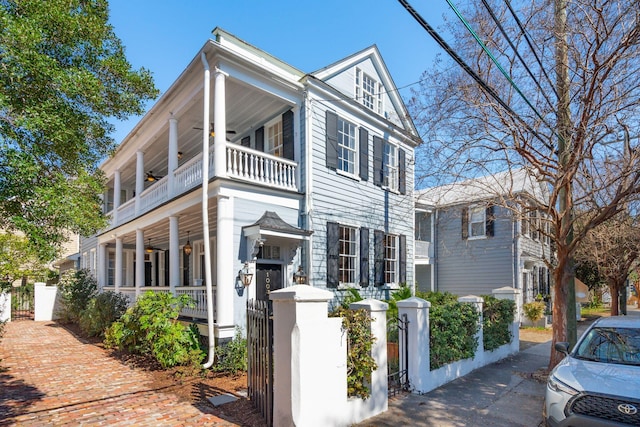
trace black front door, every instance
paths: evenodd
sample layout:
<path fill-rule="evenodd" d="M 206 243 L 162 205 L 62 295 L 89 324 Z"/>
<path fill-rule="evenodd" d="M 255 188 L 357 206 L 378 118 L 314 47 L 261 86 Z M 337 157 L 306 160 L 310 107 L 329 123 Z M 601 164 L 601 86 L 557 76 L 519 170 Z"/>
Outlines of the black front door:
<path fill-rule="evenodd" d="M 256 282 L 257 286 L 256 291 L 256 299 L 259 300 L 268 301 L 268 296 L 270 292 L 279 289 L 283 288 L 282 266 L 275 264 L 257 264 L 256 269 L 257 273 Z"/>

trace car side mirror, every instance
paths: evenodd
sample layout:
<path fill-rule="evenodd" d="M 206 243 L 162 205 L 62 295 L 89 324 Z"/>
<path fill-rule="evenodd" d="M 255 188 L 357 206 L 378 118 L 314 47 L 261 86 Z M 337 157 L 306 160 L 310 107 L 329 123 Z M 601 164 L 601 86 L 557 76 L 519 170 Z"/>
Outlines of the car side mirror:
<path fill-rule="evenodd" d="M 569 343 L 567 342 L 557 342 L 554 347 L 556 351 L 558 351 L 566 355 L 570 354 L 569 353 Z"/>

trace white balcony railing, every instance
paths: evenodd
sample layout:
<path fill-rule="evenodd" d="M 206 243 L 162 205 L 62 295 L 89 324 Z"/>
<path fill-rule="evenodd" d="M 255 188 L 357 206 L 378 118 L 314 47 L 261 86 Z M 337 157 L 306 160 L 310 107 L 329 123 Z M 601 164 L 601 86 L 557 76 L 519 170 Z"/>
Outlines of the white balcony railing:
<path fill-rule="evenodd" d="M 227 160 L 227 169 L 226 173 L 229 177 L 251 183 L 293 191 L 297 191 L 296 175 L 297 171 L 297 162 L 264 153 L 234 144 L 226 144 Z M 173 188 L 169 188 L 167 175 L 159 180 L 140 194 L 139 210 L 137 213 L 135 199 L 131 199 L 121 205 L 117 211 L 117 222 L 112 214 L 111 228 L 122 224 L 138 215 L 142 215 L 165 202 L 202 184 L 202 154 L 199 154 L 182 165 L 174 171 Z M 216 176 L 214 165 L 214 149 L 212 145 L 209 149 L 209 179 Z"/>
<path fill-rule="evenodd" d="M 427 241 L 421 241 L 415 240 L 415 257 L 420 259 L 429 258 L 433 258 L 433 247 L 431 243 Z"/>

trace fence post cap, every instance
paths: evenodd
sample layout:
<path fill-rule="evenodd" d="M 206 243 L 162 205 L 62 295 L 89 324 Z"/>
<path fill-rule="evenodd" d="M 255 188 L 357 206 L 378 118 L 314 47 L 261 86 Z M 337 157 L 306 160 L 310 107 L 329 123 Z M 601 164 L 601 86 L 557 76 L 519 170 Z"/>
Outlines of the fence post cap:
<path fill-rule="evenodd" d="M 492 290 L 493 295 L 494 294 L 520 294 L 522 290 L 513 287 L 505 286 L 506 287 L 497 288 Z"/>
<path fill-rule="evenodd" d="M 326 302 L 332 299 L 334 295 L 329 291 L 307 285 L 294 285 L 294 286 L 283 288 L 270 293 L 269 298 L 273 301 L 284 301 L 288 300 L 304 302 Z"/>
<path fill-rule="evenodd" d="M 484 299 L 482 297 L 473 295 L 469 295 L 467 296 L 459 297 L 457 302 L 470 303 L 483 303 Z"/>
<path fill-rule="evenodd" d="M 413 308 L 417 309 L 426 308 L 430 308 L 431 304 L 429 301 L 423 299 L 418 297 L 413 296 L 411 297 L 397 302 L 397 307 L 402 308 Z"/>
<path fill-rule="evenodd" d="M 353 310 L 364 309 L 370 311 L 386 311 L 388 308 L 388 303 L 379 300 L 373 299 L 367 299 L 359 301 L 349 304 L 349 308 Z"/>

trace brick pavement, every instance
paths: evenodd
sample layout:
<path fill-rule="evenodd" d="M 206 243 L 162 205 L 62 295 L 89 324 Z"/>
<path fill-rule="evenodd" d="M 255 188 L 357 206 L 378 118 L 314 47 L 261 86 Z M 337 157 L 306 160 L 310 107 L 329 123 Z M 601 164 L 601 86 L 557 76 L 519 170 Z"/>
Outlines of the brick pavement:
<path fill-rule="evenodd" d="M 108 355 L 106 351 L 94 345 L 84 343 L 63 327 L 51 322 L 18 321 L 7 324 L 4 337 L 0 341 L 0 426 L 75 426 L 79 425 L 140 426 L 237 426 L 208 412 L 210 408 L 198 408 L 187 402 L 181 401 L 175 396 L 153 388 L 150 379 L 144 372 L 133 370 Z"/>

